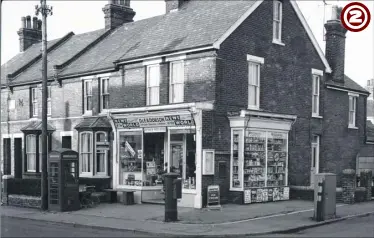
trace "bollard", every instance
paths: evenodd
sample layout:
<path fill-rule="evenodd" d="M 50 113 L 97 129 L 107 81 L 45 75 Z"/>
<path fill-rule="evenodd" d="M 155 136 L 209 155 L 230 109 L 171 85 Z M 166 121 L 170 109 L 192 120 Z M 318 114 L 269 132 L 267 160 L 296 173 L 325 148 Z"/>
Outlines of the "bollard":
<path fill-rule="evenodd" d="M 175 188 L 176 190 L 176 185 L 175 181 L 178 178 L 179 174 L 175 173 L 168 173 L 164 175 L 165 179 L 164 181 L 165 183 L 165 214 L 164 221 L 166 222 L 170 222 L 177 221 L 178 217 L 177 204 L 177 198 Z"/>
<path fill-rule="evenodd" d="M 323 221 L 324 219 L 324 215 L 323 210 L 324 204 L 324 181 L 322 180 L 321 179 L 318 183 L 317 199 L 316 216 L 316 221 Z"/>

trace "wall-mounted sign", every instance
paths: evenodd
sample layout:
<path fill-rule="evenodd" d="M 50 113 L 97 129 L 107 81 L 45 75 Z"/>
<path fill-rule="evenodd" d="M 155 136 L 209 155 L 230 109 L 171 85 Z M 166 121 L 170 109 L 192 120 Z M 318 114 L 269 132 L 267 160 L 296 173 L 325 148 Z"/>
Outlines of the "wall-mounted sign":
<path fill-rule="evenodd" d="M 149 128 L 144 128 L 144 133 L 165 133 L 166 131 L 166 127 L 153 127 Z"/>
<path fill-rule="evenodd" d="M 120 129 L 127 128 L 160 127 L 175 126 L 194 126 L 194 123 L 192 118 L 190 114 L 180 114 L 182 115 L 160 116 L 135 117 L 119 118 L 113 120 L 113 121 L 116 127 L 116 128 Z"/>

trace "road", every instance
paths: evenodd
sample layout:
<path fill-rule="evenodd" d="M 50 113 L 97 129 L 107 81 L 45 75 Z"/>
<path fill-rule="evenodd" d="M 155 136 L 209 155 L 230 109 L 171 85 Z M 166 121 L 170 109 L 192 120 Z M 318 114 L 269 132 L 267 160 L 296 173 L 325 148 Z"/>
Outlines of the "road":
<path fill-rule="evenodd" d="M 6 217 L 2 216 L 1 219 L 1 237 L 152 237 L 149 235 L 140 234 L 127 231 L 109 230 L 75 227 L 71 225 L 51 223 L 48 223 L 41 221 L 26 220 Z"/>
<path fill-rule="evenodd" d="M 280 234 L 265 236 L 261 237 L 369 237 L 374 238 L 374 215 L 370 215 L 372 216 L 360 217 L 350 219 L 343 221 L 309 229 L 304 230 L 297 233 L 287 234 Z"/>

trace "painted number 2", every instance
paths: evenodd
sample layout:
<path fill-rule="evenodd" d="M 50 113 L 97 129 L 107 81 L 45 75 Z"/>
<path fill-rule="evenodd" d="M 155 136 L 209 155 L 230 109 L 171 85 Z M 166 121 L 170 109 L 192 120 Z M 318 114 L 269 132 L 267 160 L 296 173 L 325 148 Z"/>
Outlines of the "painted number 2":
<path fill-rule="evenodd" d="M 350 19 L 349 20 L 350 23 L 362 23 L 362 19 L 360 19 L 362 15 L 362 12 L 359 10 L 353 10 L 349 12 L 351 15 Z"/>

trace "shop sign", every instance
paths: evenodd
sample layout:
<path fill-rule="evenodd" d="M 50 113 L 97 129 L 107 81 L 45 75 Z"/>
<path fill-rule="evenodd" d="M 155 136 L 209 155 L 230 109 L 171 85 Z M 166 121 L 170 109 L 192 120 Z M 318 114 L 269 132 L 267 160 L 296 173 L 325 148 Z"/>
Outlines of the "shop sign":
<path fill-rule="evenodd" d="M 213 207 L 220 206 L 220 189 L 218 185 L 210 185 L 212 186 L 208 186 L 207 191 L 207 206 L 209 207 Z"/>
<path fill-rule="evenodd" d="M 190 114 L 183 114 L 181 115 L 158 116 L 137 117 L 133 117 L 123 118 L 114 119 L 113 121 L 116 127 L 116 128 L 120 129 L 125 128 L 135 128 L 152 127 L 156 127 L 179 126 L 194 126 L 194 123 L 192 118 Z"/>
<path fill-rule="evenodd" d="M 166 132 L 166 127 L 153 127 L 149 128 L 144 128 L 144 133 L 162 133 Z"/>

